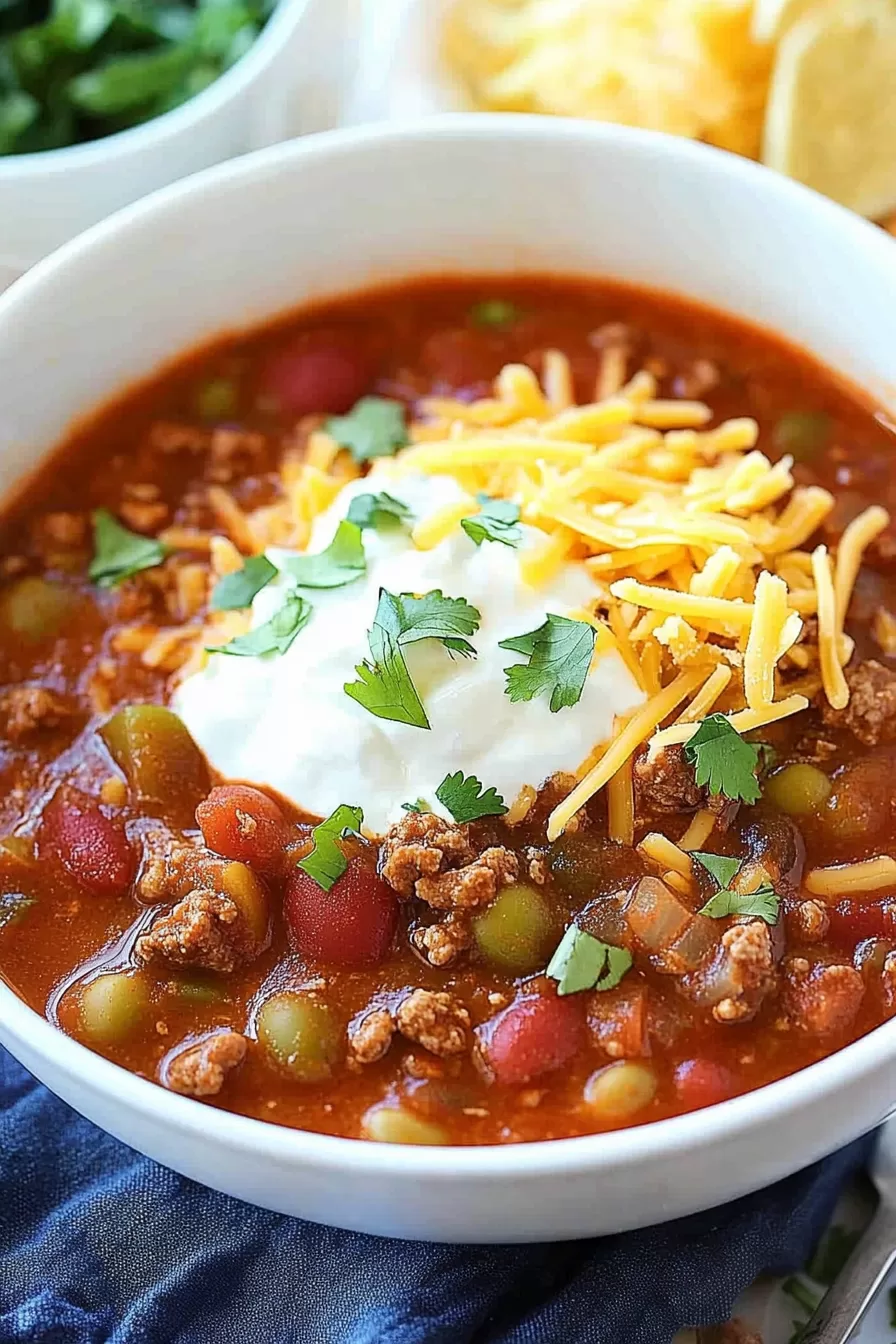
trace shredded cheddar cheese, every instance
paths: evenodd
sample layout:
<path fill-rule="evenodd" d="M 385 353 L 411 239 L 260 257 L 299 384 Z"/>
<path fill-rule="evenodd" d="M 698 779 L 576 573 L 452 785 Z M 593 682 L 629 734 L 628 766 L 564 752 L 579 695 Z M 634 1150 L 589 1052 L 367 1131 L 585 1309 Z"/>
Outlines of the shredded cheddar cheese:
<path fill-rule="evenodd" d="M 824 898 L 838 898 L 852 893 L 873 891 L 896 886 L 896 860 L 889 856 L 883 856 L 859 862 L 811 870 L 806 876 L 805 884 L 808 891 Z"/>

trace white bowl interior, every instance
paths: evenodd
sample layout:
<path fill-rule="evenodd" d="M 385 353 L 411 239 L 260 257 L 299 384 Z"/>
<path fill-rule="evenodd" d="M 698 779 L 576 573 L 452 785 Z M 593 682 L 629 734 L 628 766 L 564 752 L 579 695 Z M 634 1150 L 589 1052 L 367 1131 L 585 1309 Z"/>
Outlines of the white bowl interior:
<path fill-rule="evenodd" d="M 549 271 L 602 275 L 673 290 L 765 324 L 797 341 L 884 400 L 896 389 L 896 254 L 892 240 L 822 199 L 756 166 L 698 146 L 619 128 L 522 118 L 441 118 L 417 127 L 338 133 L 277 148 L 202 175 L 124 211 L 42 263 L 0 300 L 0 491 L 10 488 L 76 417 L 187 348 L 228 328 L 253 324 L 296 305 L 384 280 L 423 273 Z M 39 1022 L 0 984 L 0 1035 L 41 1076 L 109 1129 L 195 1178 L 286 1211 L 388 1234 L 488 1240 L 580 1235 L 671 1217 L 742 1193 L 808 1162 L 881 1119 L 894 1099 L 895 1024 L 798 1076 L 706 1112 L 626 1133 L 509 1149 L 399 1151 L 277 1129 L 196 1105 L 126 1076 Z"/>

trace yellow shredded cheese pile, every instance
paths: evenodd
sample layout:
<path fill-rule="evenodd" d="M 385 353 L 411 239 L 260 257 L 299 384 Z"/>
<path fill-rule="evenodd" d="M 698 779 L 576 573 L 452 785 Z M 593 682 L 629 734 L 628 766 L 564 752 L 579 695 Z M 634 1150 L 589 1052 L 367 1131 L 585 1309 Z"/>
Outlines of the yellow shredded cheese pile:
<path fill-rule="evenodd" d="M 795 486 L 789 457 L 773 464 L 758 445 L 758 425 L 747 417 L 710 427 L 711 409 L 700 401 L 660 399 L 654 376 L 643 370 L 622 386 L 609 388 L 604 374 L 599 380 L 600 400 L 573 406 L 569 364 L 560 352 L 548 353 L 542 385 L 528 366 L 507 365 L 496 379 L 494 397 L 467 404 L 434 397 L 423 404 L 423 419 L 412 428 L 413 445 L 399 454 L 398 469 L 453 474 L 472 500 L 479 491 L 517 499 L 524 520 L 544 531 L 544 542 L 531 553 L 520 553 L 521 577 L 529 584 L 545 583 L 565 561 L 580 560 L 594 577 L 595 599 L 587 616 L 601 631 L 596 654 L 615 647 L 645 691 L 645 703 L 618 730 L 611 743 L 594 743 L 578 774 L 578 784 L 551 815 L 547 834 L 554 839 L 593 795 L 609 784 L 610 830 L 622 840 L 632 832 L 631 760 L 646 741 L 651 753 L 689 740 L 708 713 L 722 710 L 739 732 L 757 729 L 805 709 L 820 689 L 834 708 L 844 707 L 849 695 L 843 672 L 853 647 L 842 627 L 863 551 L 889 521 L 884 509 L 872 506 L 850 524 L 833 556 L 824 545 L 805 549 L 835 503 L 826 489 Z M 463 510 L 419 522 L 417 530 L 431 546 L 457 526 Z"/>

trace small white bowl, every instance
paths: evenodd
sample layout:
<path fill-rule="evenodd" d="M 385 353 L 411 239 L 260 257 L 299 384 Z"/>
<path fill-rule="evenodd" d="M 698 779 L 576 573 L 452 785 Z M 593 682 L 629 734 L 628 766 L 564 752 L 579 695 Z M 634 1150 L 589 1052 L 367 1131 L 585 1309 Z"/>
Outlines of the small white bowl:
<path fill-rule="evenodd" d="M 76 417 L 181 351 L 222 331 L 261 321 L 294 305 L 392 278 L 430 273 L 548 271 L 610 276 L 669 289 L 742 315 L 784 333 L 883 398 L 896 388 L 896 251 L 892 240 L 842 209 L 746 160 L 665 136 L 588 123 L 489 115 L 315 136 L 221 166 L 128 208 L 44 261 L 0 299 L 0 491 L 9 488 Z M 61 1034 L 0 984 L 0 1039 L 27 1067 L 85 1115 L 134 1147 L 208 1185 L 282 1212 L 384 1235 L 463 1241 L 506 1241 L 585 1236 L 653 1223 L 729 1200 L 806 1165 L 882 1121 L 896 1101 L 896 1020 L 793 1077 L 703 1111 L 626 1131 L 553 1142 L 478 1148 L 395 1147 L 290 1130 L 201 1105 L 129 1074 Z"/>
<path fill-rule="evenodd" d="M 39 153 L 0 157 L 0 287 L 56 247 L 119 208 L 160 187 L 225 159 L 333 123 L 325 111 L 332 103 L 332 90 L 340 79 L 328 66 L 329 53 L 337 51 L 347 0 L 282 0 L 248 53 L 204 91 L 176 109 L 132 129 L 85 144 Z"/>

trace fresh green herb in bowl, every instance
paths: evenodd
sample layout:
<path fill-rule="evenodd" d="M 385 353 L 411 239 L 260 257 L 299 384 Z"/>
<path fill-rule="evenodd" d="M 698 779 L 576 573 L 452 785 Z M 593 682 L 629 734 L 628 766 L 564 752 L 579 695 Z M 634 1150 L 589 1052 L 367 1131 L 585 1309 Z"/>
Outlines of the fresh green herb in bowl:
<path fill-rule="evenodd" d="M 0 156 L 60 148 L 101 138 L 146 122 L 184 103 L 210 85 L 252 46 L 277 0 L 84 0 L 0 0 Z"/>

